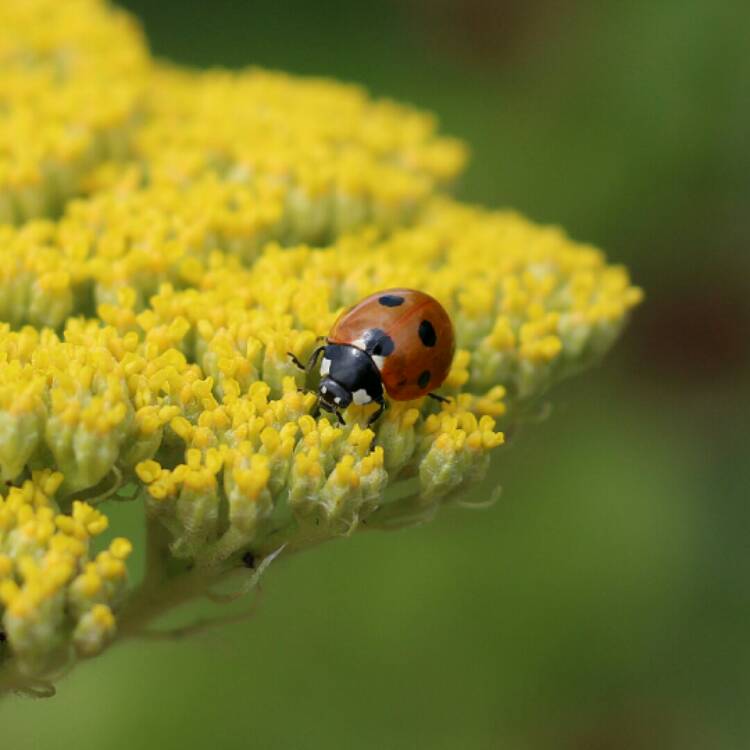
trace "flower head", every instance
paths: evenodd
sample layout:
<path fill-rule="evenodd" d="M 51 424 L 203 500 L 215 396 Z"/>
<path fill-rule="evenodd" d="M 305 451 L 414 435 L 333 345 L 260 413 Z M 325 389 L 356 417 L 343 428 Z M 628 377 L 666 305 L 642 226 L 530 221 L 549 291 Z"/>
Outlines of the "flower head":
<path fill-rule="evenodd" d="M 132 548 L 125 539 L 115 539 L 107 549 L 93 557 L 90 542 L 107 529 L 107 517 L 85 502 L 74 501 L 66 514 L 62 512 L 56 499 L 63 481 L 62 474 L 45 470 L 31 472 L 31 478 L 0 493 L 0 605 L 4 609 L 3 629 L 13 648 L 22 671 L 33 673 L 72 647 L 87 655 L 98 651 L 114 631 L 114 622 L 92 641 L 93 623 L 101 623 L 103 611 L 109 612 L 124 590 L 127 570 L 124 563 Z M 65 642 L 72 629 L 72 644 Z"/>
<path fill-rule="evenodd" d="M 0 222 L 17 222 L 59 211 L 63 202 L 77 192 L 87 171 L 103 158 L 123 155 L 142 105 L 146 82 L 147 53 L 139 29 L 125 13 L 97 0 L 5 0 L 0 7 L 0 144 Z"/>
<path fill-rule="evenodd" d="M 191 571 L 204 590 L 250 558 L 257 559 L 353 532 L 359 525 L 388 526 L 428 517 L 486 471 L 492 452 L 504 443 L 503 430 L 553 384 L 604 355 L 642 295 L 621 267 L 608 265 L 601 252 L 517 215 L 461 205 L 443 193 L 463 165 L 464 146 L 437 134 L 433 117 L 390 102 L 373 101 L 360 88 L 260 71 L 195 73 L 162 66 L 146 59 L 137 31 L 106 4 L 83 0 L 64 5 L 57 37 L 38 39 L 25 15 L 46 13 L 50 1 L 4 7 L 28 52 L 14 75 L 24 77 L 41 44 L 43 66 L 58 65 L 60 41 L 80 48 L 80 61 L 56 83 L 46 80 L 28 101 L 43 120 L 59 97 L 68 106 L 53 127 L 70 128 L 76 86 L 90 86 L 89 73 L 111 94 L 97 101 L 100 129 L 88 128 L 91 138 L 123 136 L 128 148 L 111 151 L 88 144 L 86 162 L 65 162 L 82 197 L 68 201 L 57 219 L 47 201 L 21 212 L 0 179 L 0 205 L 15 206 L 0 231 L 0 466 L 0 625 L 19 672 L 42 674 L 68 654 L 93 655 L 115 636 L 131 543 L 121 537 L 96 554 L 90 543 L 108 524 L 97 503 L 123 485 L 134 486 L 150 523 L 160 528 L 161 554 L 176 563 L 162 578 Z M 350 405 L 343 426 L 316 415 L 314 394 L 287 354 L 306 358 L 343 309 L 380 288 L 421 288 L 441 301 L 455 323 L 458 349 L 443 390 L 450 401 L 393 402 L 378 422 L 368 425 L 374 407 Z M 114 34 L 120 46 L 111 59 L 105 54 Z M 24 140 L 8 159 L 26 159 Z M 26 91 L 6 95 L 21 107 Z M 10 48 L 0 32 L 0 58 Z M 53 151 L 38 163 L 54 163 Z"/>

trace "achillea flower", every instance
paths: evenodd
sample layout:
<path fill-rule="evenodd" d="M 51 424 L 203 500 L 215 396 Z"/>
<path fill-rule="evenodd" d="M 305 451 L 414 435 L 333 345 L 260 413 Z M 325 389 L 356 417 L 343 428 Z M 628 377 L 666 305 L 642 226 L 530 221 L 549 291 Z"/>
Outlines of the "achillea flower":
<path fill-rule="evenodd" d="M 64 201 L 77 192 L 87 171 L 104 159 L 124 155 L 141 106 L 146 84 L 147 54 L 139 30 L 126 14 L 96 0 L 4 0 L 0 7 L 0 203 L 0 222 L 17 222 L 59 211 Z"/>
<path fill-rule="evenodd" d="M 59 472 L 33 471 L 30 478 L 0 494 L 0 601 L 4 611 L 2 623 L 5 634 L 13 649 L 19 670 L 30 674 L 47 669 L 52 664 L 66 662 L 71 647 L 84 655 L 97 651 L 108 641 L 115 629 L 111 607 L 123 593 L 126 577 L 125 562 L 132 548 L 127 539 L 115 539 L 107 549 L 92 557 L 89 541 L 107 529 L 107 517 L 86 503 L 74 501 L 66 513 L 62 513 L 55 497 L 64 479 Z"/>
<path fill-rule="evenodd" d="M 360 525 L 391 527 L 428 518 L 484 473 L 504 434 L 553 383 L 604 355 L 642 295 L 621 267 L 608 265 L 599 250 L 569 240 L 560 229 L 539 227 L 515 214 L 464 206 L 441 194 L 462 166 L 463 146 L 436 134 L 432 117 L 389 102 L 371 101 L 359 88 L 259 71 L 194 73 L 145 62 L 137 33 L 105 4 L 78 0 L 64 11 L 104 36 L 119 32 L 120 58 L 144 72 L 143 99 L 122 88 L 128 101 L 128 148 L 114 162 L 106 152 L 74 168 L 87 195 L 67 202 L 60 216 L 0 227 L 0 478 L 0 630 L 0 685 L 18 687 L 50 674 L 74 658 L 97 654 L 120 631 L 134 635 L 166 608 L 208 591 L 247 564 L 267 565 L 274 556 L 352 532 Z M 396 403 L 369 428 L 372 406 L 349 406 L 343 426 L 312 415 L 315 399 L 287 354 L 306 357 L 343 308 L 381 287 L 421 288 L 440 300 L 454 319 L 459 349 L 443 390 L 452 400 Z M 122 488 L 146 511 L 150 550 L 146 579 L 126 599 L 126 559 L 133 545 L 121 537 L 96 555 L 89 544 L 108 524 L 98 504 Z M 65 81 L 38 89 L 40 117 L 58 96 L 70 104 Z M 118 90 L 122 69 L 115 59 L 102 68 L 108 87 Z M 60 38 L 81 46 L 82 57 L 101 47 L 62 28 Z M 9 214 L 14 221 L 55 209 L 43 200 L 33 210 Z M 32 13 L 45 12 L 46 3 L 35 1 Z"/>

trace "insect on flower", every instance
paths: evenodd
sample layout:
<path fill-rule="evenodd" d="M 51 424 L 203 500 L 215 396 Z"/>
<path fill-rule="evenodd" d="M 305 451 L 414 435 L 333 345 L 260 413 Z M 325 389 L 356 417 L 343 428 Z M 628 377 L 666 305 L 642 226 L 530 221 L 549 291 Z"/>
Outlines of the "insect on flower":
<path fill-rule="evenodd" d="M 336 415 L 339 422 L 345 424 L 341 411 L 353 403 L 357 405 L 376 403 L 379 408 L 371 415 L 368 424 L 372 424 L 381 416 L 387 405 L 384 394 L 397 401 L 407 401 L 427 395 L 439 401 L 448 400 L 431 391 L 441 386 L 448 374 L 455 351 L 455 337 L 452 323 L 446 311 L 438 301 L 426 293 L 410 289 L 389 289 L 374 293 L 343 313 L 334 324 L 324 344 L 316 348 L 304 365 L 293 353 L 289 355 L 297 366 L 308 373 L 312 372 L 322 353 L 318 391 L 318 406 Z"/>

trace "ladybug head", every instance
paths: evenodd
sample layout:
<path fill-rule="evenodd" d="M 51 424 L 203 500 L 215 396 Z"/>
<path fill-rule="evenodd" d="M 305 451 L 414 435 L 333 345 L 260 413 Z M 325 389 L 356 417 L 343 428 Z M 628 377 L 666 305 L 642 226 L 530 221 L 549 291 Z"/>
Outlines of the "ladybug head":
<path fill-rule="evenodd" d="M 332 412 L 338 412 L 348 407 L 352 400 L 352 394 L 346 387 L 329 377 L 324 377 L 320 382 L 318 390 L 320 401 L 320 406 L 327 411 Z"/>
<path fill-rule="evenodd" d="M 350 344 L 328 343 L 323 349 L 323 356 L 320 367 L 320 379 L 318 387 L 318 406 L 326 411 L 334 414 L 341 425 L 345 423 L 342 413 L 351 403 L 362 405 L 375 401 L 382 407 L 375 414 L 376 419 L 384 407 L 382 380 L 376 365 L 370 355 L 363 350 Z"/>

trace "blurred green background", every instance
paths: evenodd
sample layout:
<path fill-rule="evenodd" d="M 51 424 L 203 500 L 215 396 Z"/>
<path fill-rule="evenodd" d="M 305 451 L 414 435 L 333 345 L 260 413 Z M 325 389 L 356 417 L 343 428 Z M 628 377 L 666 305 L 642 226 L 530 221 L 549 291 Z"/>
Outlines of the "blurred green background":
<path fill-rule="evenodd" d="M 474 0 L 407 0 L 380 2 L 129 0 L 123 3 L 142 19 L 156 54 L 194 65 L 259 65 L 362 82 L 375 94 L 392 96 L 438 112 L 445 130 L 470 142 L 474 159 L 458 191 L 467 200 L 519 209 L 539 221 L 559 223 L 577 238 L 594 242 L 629 267 L 648 295 L 621 343 L 601 368 L 557 389 L 551 418 L 523 430 L 497 461 L 493 476 L 473 494 L 479 500 L 501 483 L 503 498 L 489 511 L 446 510 L 433 525 L 401 532 L 357 535 L 278 564 L 265 581 L 262 605 L 254 620 L 181 643 L 127 643 L 71 674 L 52 701 L 5 700 L 0 710 L 2 748 L 447 748 L 573 749 L 746 748 L 750 745 L 750 470 L 749 466 L 750 194 L 750 4 L 704 0 L 639 0 L 572 3 Z"/>

